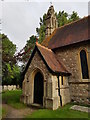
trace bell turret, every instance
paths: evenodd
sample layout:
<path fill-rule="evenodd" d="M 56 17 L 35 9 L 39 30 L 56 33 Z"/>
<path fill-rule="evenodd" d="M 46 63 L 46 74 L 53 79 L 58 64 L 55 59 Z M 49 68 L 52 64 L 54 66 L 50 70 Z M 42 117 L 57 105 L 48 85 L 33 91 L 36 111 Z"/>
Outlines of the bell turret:
<path fill-rule="evenodd" d="M 47 14 L 46 15 L 46 20 L 45 18 L 46 22 L 45 20 L 46 24 L 46 37 L 50 36 L 54 30 L 58 27 L 57 21 L 54 9 L 55 8 L 51 5 L 48 10 Z"/>

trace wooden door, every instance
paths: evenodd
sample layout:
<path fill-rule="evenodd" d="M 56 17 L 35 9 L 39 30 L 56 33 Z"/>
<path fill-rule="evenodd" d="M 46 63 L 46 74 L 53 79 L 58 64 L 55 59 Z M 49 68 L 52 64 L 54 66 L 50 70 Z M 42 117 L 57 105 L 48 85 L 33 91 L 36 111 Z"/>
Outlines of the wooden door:
<path fill-rule="evenodd" d="M 39 72 L 37 72 L 34 79 L 34 103 L 40 104 L 43 105 L 43 75 Z"/>

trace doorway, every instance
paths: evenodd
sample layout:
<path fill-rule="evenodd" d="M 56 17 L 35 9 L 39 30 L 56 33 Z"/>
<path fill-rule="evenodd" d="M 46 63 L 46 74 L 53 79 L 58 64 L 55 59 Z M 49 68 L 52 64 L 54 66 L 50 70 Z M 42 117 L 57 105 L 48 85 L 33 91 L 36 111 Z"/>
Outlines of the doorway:
<path fill-rule="evenodd" d="M 44 89 L 43 80 L 43 75 L 39 72 L 37 72 L 34 78 L 34 103 L 40 104 L 43 105 L 43 90 L 44 92 L 43 87 Z"/>

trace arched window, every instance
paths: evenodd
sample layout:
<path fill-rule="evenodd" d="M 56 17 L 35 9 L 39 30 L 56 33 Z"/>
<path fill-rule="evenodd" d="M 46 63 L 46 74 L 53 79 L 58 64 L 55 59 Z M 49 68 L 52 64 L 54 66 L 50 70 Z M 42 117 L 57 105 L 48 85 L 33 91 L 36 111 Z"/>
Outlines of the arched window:
<path fill-rule="evenodd" d="M 82 76 L 83 79 L 89 79 L 88 67 L 87 58 L 86 51 L 85 50 L 81 50 L 80 55 L 81 64 Z"/>

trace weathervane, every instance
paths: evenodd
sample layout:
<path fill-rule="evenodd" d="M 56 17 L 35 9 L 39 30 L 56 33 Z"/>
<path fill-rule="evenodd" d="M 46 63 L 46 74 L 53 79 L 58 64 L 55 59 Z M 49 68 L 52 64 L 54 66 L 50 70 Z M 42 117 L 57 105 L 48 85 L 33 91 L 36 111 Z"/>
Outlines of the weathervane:
<path fill-rule="evenodd" d="M 50 5 L 52 5 L 52 2 L 50 2 Z"/>

